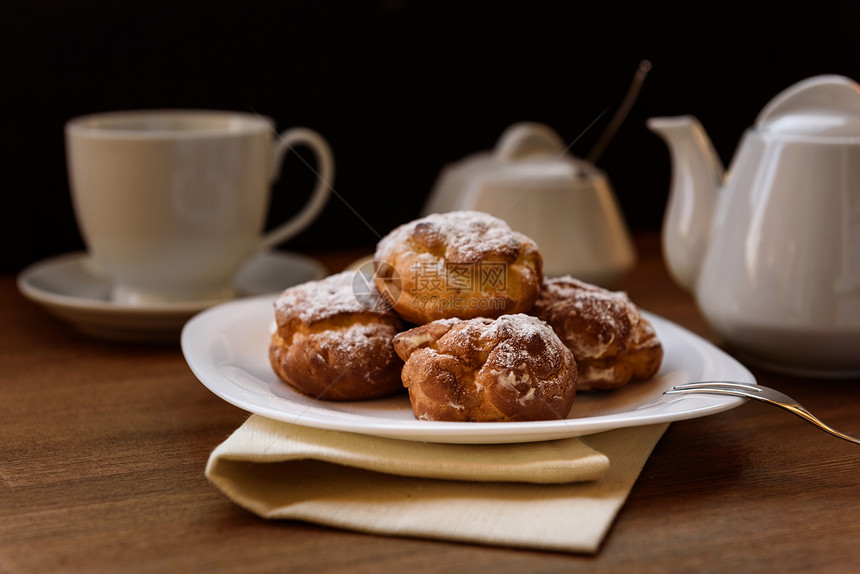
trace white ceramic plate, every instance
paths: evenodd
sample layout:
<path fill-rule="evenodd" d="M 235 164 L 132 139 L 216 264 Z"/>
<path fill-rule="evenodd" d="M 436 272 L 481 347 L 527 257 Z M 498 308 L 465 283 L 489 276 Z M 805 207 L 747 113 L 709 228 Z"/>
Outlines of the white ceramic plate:
<path fill-rule="evenodd" d="M 219 305 L 197 315 L 186 324 L 181 337 L 182 350 L 191 369 L 204 385 L 221 398 L 247 411 L 298 425 L 400 439 L 446 443 L 504 443 L 527 442 L 585 435 L 618 428 L 681 420 L 718 413 L 739 406 L 745 399 L 704 395 L 666 396 L 662 392 L 675 385 L 701 380 L 726 380 L 755 383 L 753 375 L 733 358 L 703 339 L 665 319 L 648 314 L 664 344 L 665 356 L 661 371 L 650 381 L 632 384 L 610 393 L 579 393 L 567 420 L 506 423 L 463 423 L 415 420 L 406 393 L 383 399 L 355 402 L 329 402 L 316 400 L 294 392 L 274 375 L 268 361 L 268 346 L 273 316 L 272 297 L 258 297 Z"/>
<path fill-rule="evenodd" d="M 197 313 L 217 303 L 210 301 L 149 305 L 132 305 L 118 304 L 110 300 L 110 282 L 96 267 L 91 258 L 85 252 L 75 252 L 51 258 L 29 266 L 18 276 L 18 287 L 23 294 L 58 317 L 69 322 L 82 332 L 101 338 L 130 341 L 177 341 L 183 324 Z M 277 293 L 288 287 L 307 281 L 322 278 L 327 272 L 323 265 L 310 257 L 289 253 L 272 251 L 259 254 L 243 265 L 234 280 L 234 289 L 239 297 L 255 296 L 267 293 Z"/>

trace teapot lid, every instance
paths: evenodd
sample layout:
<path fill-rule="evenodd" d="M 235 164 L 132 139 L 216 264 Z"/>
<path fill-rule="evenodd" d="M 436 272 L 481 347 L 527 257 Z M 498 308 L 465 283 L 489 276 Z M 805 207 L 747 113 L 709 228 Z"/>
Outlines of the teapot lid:
<path fill-rule="evenodd" d="M 762 132 L 781 135 L 834 137 L 860 137 L 860 86 L 851 79 L 837 75 L 821 75 L 804 80 L 786 89 L 772 99 L 760 113 L 756 120 L 756 128 Z"/>

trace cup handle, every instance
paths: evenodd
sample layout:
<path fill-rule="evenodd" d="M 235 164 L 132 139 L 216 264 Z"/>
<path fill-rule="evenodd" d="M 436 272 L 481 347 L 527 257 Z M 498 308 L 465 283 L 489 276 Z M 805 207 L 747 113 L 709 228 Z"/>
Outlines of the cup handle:
<path fill-rule="evenodd" d="M 283 161 L 287 153 L 296 145 L 305 145 L 311 148 L 316 156 L 317 164 L 317 182 L 312 194 L 300 212 L 289 220 L 264 235 L 261 242 L 263 248 L 271 248 L 293 237 L 310 225 L 318 216 L 324 207 L 331 193 L 334 176 L 334 161 L 332 152 L 326 140 L 318 133 L 307 128 L 292 128 L 282 133 L 274 144 L 273 155 L 273 169 L 271 178 L 273 182 L 279 177 Z"/>

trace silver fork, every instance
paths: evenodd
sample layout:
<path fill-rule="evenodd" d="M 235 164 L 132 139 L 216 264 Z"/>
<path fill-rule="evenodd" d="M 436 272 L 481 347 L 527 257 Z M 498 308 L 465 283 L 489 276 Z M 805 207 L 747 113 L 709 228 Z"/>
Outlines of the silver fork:
<path fill-rule="evenodd" d="M 692 394 L 696 393 L 705 394 L 727 395 L 748 398 L 767 403 L 784 409 L 798 416 L 828 433 L 842 439 L 860 445 L 860 438 L 838 431 L 821 421 L 795 400 L 784 394 L 771 388 L 757 385 L 733 382 L 715 381 L 693 383 L 675 386 L 663 394 Z"/>

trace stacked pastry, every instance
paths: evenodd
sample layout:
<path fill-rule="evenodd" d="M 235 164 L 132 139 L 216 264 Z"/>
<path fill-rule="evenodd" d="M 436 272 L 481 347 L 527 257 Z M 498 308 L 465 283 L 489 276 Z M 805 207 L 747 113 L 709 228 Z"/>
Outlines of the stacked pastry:
<path fill-rule="evenodd" d="M 356 298 L 355 274 L 346 272 L 286 290 L 275 303 L 276 328 L 268 353 L 277 376 L 299 391 L 319 399 L 352 400 L 380 397 L 406 386 L 416 418 L 427 420 L 464 421 L 512 421 L 562 419 L 568 416 L 577 390 L 611 389 L 652 377 L 659 369 L 663 351 L 654 329 L 624 293 L 612 292 L 568 277 L 544 279 L 540 251 L 532 239 L 512 230 L 504 221 L 481 212 L 464 211 L 431 215 L 396 228 L 377 244 L 371 299 L 388 305 L 368 304 L 367 294 Z"/>

